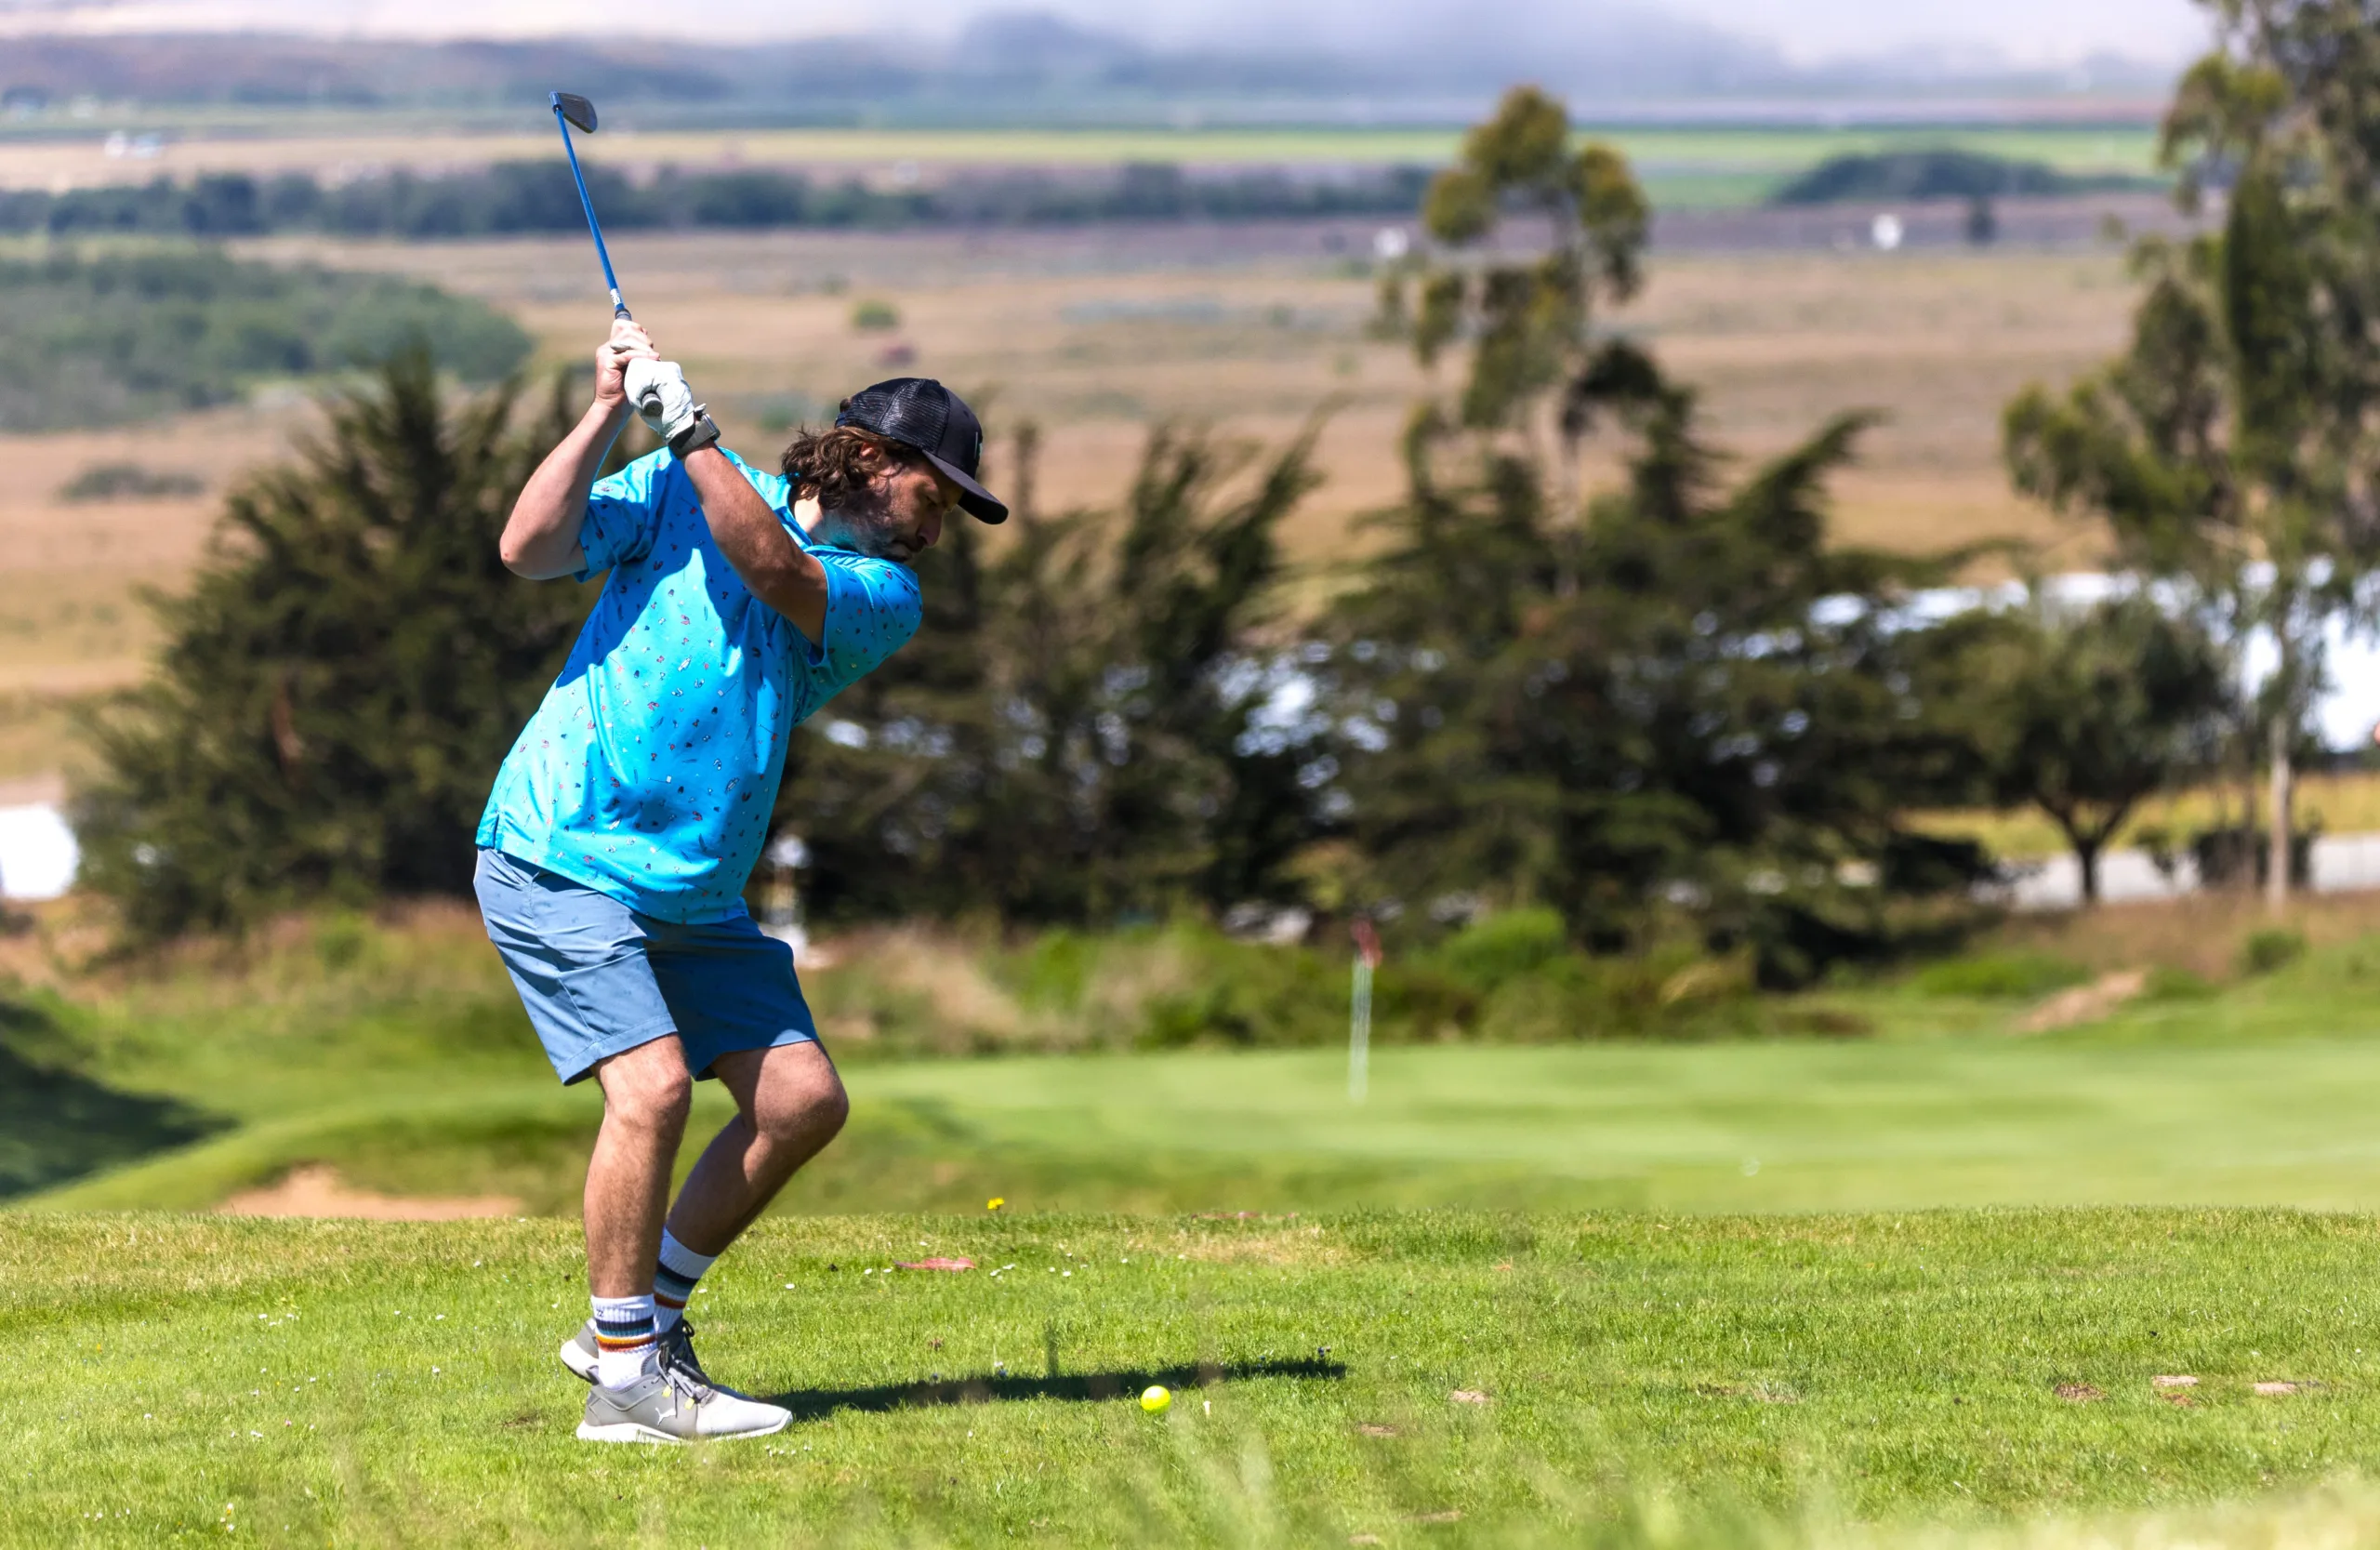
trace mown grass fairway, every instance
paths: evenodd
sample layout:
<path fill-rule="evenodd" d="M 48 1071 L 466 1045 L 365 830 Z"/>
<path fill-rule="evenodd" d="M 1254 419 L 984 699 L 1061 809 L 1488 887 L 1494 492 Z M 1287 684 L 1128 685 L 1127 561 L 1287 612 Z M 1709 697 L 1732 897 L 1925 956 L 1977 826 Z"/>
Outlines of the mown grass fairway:
<path fill-rule="evenodd" d="M 787 1399 L 800 1418 L 778 1437 L 689 1451 L 589 1447 L 570 1437 L 582 1391 L 551 1354 L 583 1313 L 575 1229 L 558 1221 L 412 1225 L 122 1216 L 19 1218 L 0 1239 L 0 1322 L 26 1381 L 0 1393 L 0 1543 L 144 1543 L 182 1537 L 242 1543 L 1746 1543 L 1754 1520 L 1781 1526 L 1781 1542 L 1834 1539 L 1850 1520 L 1894 1543 L 1913 1525 L 2198 1505 L 2380 1468 L 2380 1234 L 2367 1219 L 2288 1214 L 2099 1211 L 1765 1218 L 1425 1214 L 1256 1220 L 889 1216 L 766 1223 L 696 1296 L 707 1360 L 724 1380 Z M 959 1275 L 885 1270 L 928 1253 L 972 1255 L 983 1268 Z M 1179 1390 L 1168 1418 L 1146 1418 L 1128 1397 L 1157 1377 Z"/>
<path fill-rule="evenodd" d="M 1866 1026 L 1865 1038 L 1380 1048 L 1368 1104 L 1350 1106 L 1336 1049 L 887 1061 L 853 1040 L 853 1127 L 707 1282 L 694 1314 L 721 1378 L 789 1401 L 802 1418 L 779 1438 L 688 1452 L 587 1448 L 570 1436 L 582 1393 L 552 1357 L 585 1308 L 575 1206 L 593 1095 L 554 1088 L 466 918 L 291 921 L 228 960 L 199 950 L 0 1000 L 0 1182 L 25 1209 L 0 1216 L 0 1331 L 31 1380 L 0 1390 L 0 1543 L 149 1543 L 179 1536 L 297 1543 L 1086 1543 L 1382 1544 L 2357 1544 L 2379 1533 L 2380 1224 L 2253 1207 L 2380 1208 L 2377 943 L 2349 900 L 2306 913 L 2314 950 L 2286 970 L 2137 1001 L 2088 1027 L 2015 1035 L 2027 999 L 1925 993 L 1923 976 L 1779 1004 Z M 310 1161 L 381 1192 L 513 1195 L 523 1215 L 454 1224 L 271 1221 L 192 1213 Z M 2160 960 L 2153 922 L 2228 951 L 2241 921 L 2113 911 L 2050 932 L 2085 970 Z M 992 1015 L 997 975 L 959 976 L 965 944 L 907 942 L 943 975 L 919 1016 Z M 1180 1396 L 1161 1421 L 1129 1401 L 1152 1378 Z M 930 1254 L 974 1258 L 964 1275 L 886 1270 Z M 892 974 L 856 948 L 840 974 Z M 707 1087 L 697 1133 L 722 1112 Z"/>

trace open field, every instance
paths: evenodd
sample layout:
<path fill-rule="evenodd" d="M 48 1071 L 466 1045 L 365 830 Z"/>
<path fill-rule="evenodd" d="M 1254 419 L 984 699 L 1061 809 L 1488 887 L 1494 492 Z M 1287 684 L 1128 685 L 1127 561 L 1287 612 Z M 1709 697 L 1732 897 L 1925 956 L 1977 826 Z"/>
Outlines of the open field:
<path fill-rule="evenodd" d="M 1756 1218 L 1371 1214 L 1280 1219 L 881 1216 L 762 1225 L 695 1297 L 712 1370 L 797 1411 L 777 1437 L 697 1450 L 604 1450 L 570 1438 L 581 1391 L 550 1353 L 582 1315 L 575 1233 L 562 1223 L 261 1223 L 155 1215 L 57 1217 L 0 1239 L 0 1327 L 38 1384 L 12 1384 L 0 1405 L 7 1458 L 0 1540 L 59 1544 L 145 1544 L 186 1538 L 266 1543 L 664 1543 L 1379 1544 L 2362 1543 L 2374 1508 L 2354 1478 L 2380 1469 L 2380 1380 L 2370 1219 L 2261 1212 L 2092 1211 Z M 972 1257 L 982 1268 L 955 1276 L 889 1269 L 927 1253 Z M 1167 1417 L 1145 1417 L 1128 1397 L 1154 1379 L 1179 1394 Z"/>
<path fill-rule="evenodd" d="M 1250 127 L 1031 129 L 640 129 L 636 107 L 609 113 L 596 153 L 607 164 L 644 174 L 668 164 L 681 167 L 775 166 L 826 177 L 931 178 L 972 167 L 1103 167 L 1131 162 L 1167 162 L 1195 168 L 1279 166 L 1307 169 L 1448 163 L 1461 139 L 1459 128 Z M 535 112 L 520 115 L 518 128 L 492 131 L 483 113 L 459 131 L 456 116 L 302 114 L 229 116 L 163 112 L 91 120 L 87 130 L 0 133 L 0 189 L 78 187 L 221 171 L 340 176 L 401 166 L 430 173 L 557 154 L 549 122 Z M 1859 128 L 1592 126 L 1581 131 L 1627 152 L 1658 204 L 1672 209 L 1756 204 L 1786 180 L 1832 155 L 1949 146 L 2053 166 L 2070 174 L 2153 174 L 2155 132 L 2144 124 L 2069 126 Z M 164 135 L 152 154 L 137 160 L 107 153 L 107 136 L 123 128 Z"/>
<path fill-rule="evenodd" d="M 1370 228 L 1355 225 L 1114 229 L 1072 232 L 622 236 L 616 257 L 634 306 L 700 384 L 737 444 L 763 450 L 857 383 L 896 370 L 921 370 L 988 397 L 994 433 L 1030 416 L 1047 431 L 1040 498 L 1052 507 L 1114 500 L 1152 423 L 1183 418 L 1278 443 L 1319 408 L 1330 409 L 1318 454 L 1329 479 L 1287 536 L 1309 590 L 1324 587 L 1355 515 L 1397 497 L 1395 436 L 1423 379 L 1401 348 L 1366 338 L 1373 288 L 1359 258 Z M 1891 415 L 1839 492 L 1845 537 L 1920 550 L 2002 536 L 2043 542 L 2051 567 L 2087 564 L 2089 543 L 2011 495 L 1996 460 L 1999 407 L 2027 380 L 2069 378 L 2120 344 L 2131 294 L 2114 251 L 1713 255 L 1662 258 L 1641 302 L 1613 320 L 1651 338 L 1676 370 L 1704 389 L 1719 439 L 1750 454 L 1778 451 L 1835 409 L 1874 405 Z M 154 637 L 134 592 L 183 576 L 236 471 L 276 457 L 312 417 L 304 393 L 277 391 L 247 407 L 108 431 L 0 437 L 0 450 L 31 474 L 1 490 L 0 780 L 53 776 L 66 761 L 63 705 L 77 694 L 138 677 Z M 496 302 L 529 326 L 549 363 L 581 359 L 603 325 L 590 253 L 575 239 L 446 245 L 340 245 L 286 239 L 252 245 L 262 255 L 402 272 Z M 60 505 L 54 490 L 91 463 L 125 459 L 199 473 L 205 496 L 110 505 Z M 891 300 L 904 321 L 891 333 L 854 330 L 852 308 L 866 297 Z M 1005 477 L 1007 448 L 995 444 L 994 477 Z"/>

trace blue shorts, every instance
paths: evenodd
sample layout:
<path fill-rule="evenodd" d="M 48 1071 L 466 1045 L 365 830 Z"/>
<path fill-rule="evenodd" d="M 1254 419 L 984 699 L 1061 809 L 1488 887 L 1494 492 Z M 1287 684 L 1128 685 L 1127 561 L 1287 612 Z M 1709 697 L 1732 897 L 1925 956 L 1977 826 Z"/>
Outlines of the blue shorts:
<path fill-rule="evenodd" d="M 815 1023 L 797 980 L 790 947 L 762 934 L 748 916 L 703 924 L 679 924 L 642 914 L 599 892 L 493 849 L 481 849 L 474 881 L 488 934 L 510 974 L 551 1065 L 565 1084 L 582 1080 L 602 1060 L 675 1031 L 683 1044 L 688 1069 L 698 1079 L 713 1077 L 712 1064 L 721 1054 L 817 1040 Z"/>

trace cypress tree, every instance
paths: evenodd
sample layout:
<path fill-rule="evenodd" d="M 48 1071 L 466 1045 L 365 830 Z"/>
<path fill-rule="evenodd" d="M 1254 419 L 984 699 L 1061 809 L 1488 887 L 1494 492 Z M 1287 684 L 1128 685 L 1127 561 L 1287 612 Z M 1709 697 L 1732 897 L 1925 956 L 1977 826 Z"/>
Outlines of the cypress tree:
<path fill-rule="evenodd" d="M 186 593 L 153 601 L 166 641 L 152 680 L 99 707 L 87 726 L 101 766 L 73 797 L 86 884 L 115 899 L 137 935 L 236 926 L 315 897 L 362 903 L 388 894 L 469 894 L 475 823 L 496 768 L 550 681 L 588 604 L 583 588 L 523 582 L 502 568 L 495 540 L 524 477 L 575 416 L 563 377 L 534 405 L 516 381 L 469 400 L 450 400 L 425 347 L 391 356 L 370 383 L 327 400 L 324 427 L 286 464 L 261 471 L 231 495 L 205 561 Z"/>

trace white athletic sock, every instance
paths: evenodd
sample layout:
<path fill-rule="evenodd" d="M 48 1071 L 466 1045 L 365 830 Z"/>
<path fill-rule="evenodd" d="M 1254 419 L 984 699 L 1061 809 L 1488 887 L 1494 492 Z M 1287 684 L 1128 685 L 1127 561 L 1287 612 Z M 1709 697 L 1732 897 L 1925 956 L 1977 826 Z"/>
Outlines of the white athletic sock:
<path fill-rule="evenodd" d="M 678 1323 L 697 1282 L 718 1257 L 700 1254 L 680 1242 L 665 1228 L 661 1241 L 656 1269 L 654 1299 L 656 1332 L 666 1332 Z"/>
<path fill-rule="evenodd" d="M 611 1390 L 628 1387 L 646 1372 L 657 1371 L 659 1356 L 656 1341 L 654 1298 L 651 1294 L 624 1298 L 591 1297 L 598 1345 L 597 1383 Z"/>

